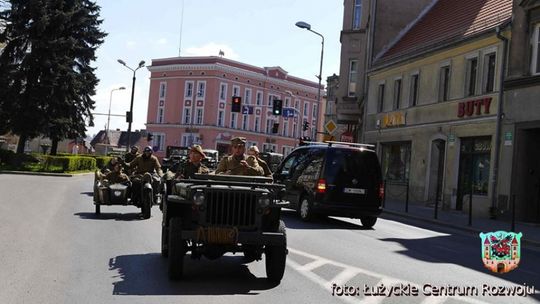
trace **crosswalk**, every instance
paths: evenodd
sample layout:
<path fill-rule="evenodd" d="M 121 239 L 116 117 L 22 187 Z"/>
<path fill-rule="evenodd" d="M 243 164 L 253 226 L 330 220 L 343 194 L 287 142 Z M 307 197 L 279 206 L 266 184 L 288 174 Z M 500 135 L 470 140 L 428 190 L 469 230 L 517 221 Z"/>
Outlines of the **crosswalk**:
<path fill-rule="evenodd" d="M 487 304 L 488 303 L 474 298 L 462 296 L 449 297 L 445 296 L 426 296 L 422 295 L 422 288 L 419 284 L 395 278 L 368 270 L 348 265 L 289 247 L 289 254 L 287 261 L 288 266 L 294 269 L 307 278 L 332 294 L 334 286 L 347 286 L 355 288 L 352 296 L 334 296 L 338 299 L 348 304 L 364 304 L 395 303 L 411 303 L 434 304 L 445 303 L 449 299 L 453 303 Z M 363 278 L 368 278 L 377 282 L 371 286 L 392 286 L 400 284 L 412 286 L 416 286 L 420 292 L 419 297 L 406 296 L 408 297 L 393 296 L 389 297 L 385 296 L 364 295 L 363 286 L 359 286 L 353 285 Z M 316 269 L 330 266 L 339 270 L 338 274 L 329 280 L 323 277 Z"/>

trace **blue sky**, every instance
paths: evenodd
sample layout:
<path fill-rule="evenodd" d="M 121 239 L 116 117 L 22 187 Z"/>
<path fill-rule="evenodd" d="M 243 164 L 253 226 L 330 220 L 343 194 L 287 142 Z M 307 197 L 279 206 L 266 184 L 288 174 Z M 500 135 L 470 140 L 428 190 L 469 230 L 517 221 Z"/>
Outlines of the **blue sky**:
<path fill-rule="evenodd" d="M 260 67 L 269 66 L 280 66 L 290 74 L 316 82 L 319 71 L 321 37 L 295 26 L 296 21 L 304 21 L 311 24 L 312 29 L 322 34 L 325 38 L 323 73 L 323 85 L 327 76 L 339 73 L 340 42 L 339 37 L 343 19 L 343 0 L 160 0 L 156 1 L 130 0 L 96 0 L 101 7 L 101 17 L 104 21 L 101 27 L 108 35 L 97 52 L 98 59 L 94 64 L 100 82 L 97 88 L 95 113 L 107 113 L 112 89 L 124 86 L 126 90 L 113 92 L 111 114 L 123 114 L 129 109 L 132 72 L 118 63 L 117 59 L 123 59 L 129 66 L 134 67 L 143 59 L 149 66 L 153 59 L 179 56 L 180 28 L 182 27 L 181 56 L 202 56 L 217 55 L 220 49 L 226 53 L 224 57 Z M 133 130 L 145 128 L 150 74 L 146 68 L 138 69 L 135 93 Z M 95 116 L 95 127 L 88 128 L 87 135 L 93 136 L 107 124 L 107 116 Z M 112 116 L 109 128 L 127 130 L 125 118 Z M 182 23 L 182 3 L 184 4 Z"/>

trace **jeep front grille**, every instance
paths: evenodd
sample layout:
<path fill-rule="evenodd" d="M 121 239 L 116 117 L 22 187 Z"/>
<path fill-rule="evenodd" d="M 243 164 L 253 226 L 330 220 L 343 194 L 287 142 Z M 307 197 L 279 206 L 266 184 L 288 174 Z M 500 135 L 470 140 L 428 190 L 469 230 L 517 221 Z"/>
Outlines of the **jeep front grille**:
<path fill-rule="evenodd" d="M 242 227 L 246 228 L 255 226 L 256 220 L 257 197 L 255 194 L 248 192 L 234 191 L 206 190 L 206 197 L 207 206 L 206 217 L 206 221 L 208 225 L 231 226 Z"/>

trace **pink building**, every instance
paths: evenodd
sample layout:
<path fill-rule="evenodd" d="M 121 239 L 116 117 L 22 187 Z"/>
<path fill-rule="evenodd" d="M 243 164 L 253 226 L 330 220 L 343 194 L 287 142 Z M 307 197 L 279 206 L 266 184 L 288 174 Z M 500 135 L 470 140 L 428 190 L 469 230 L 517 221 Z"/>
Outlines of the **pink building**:
<path fill-rule="evenodd" d="M 152 60 L 152 65 L 148 67 L 151 74 L 147 122 L 147 130 L 154 135 L 152 145 L 158 148 L 157 157 L 164 157 L 166 146 L 188 146 L 193 143 L 201 144 L 204 149 L 216 149 L 223 155 L 229 153 L 230 138 L 238 136 L 246 137 L 249 145 L 255 144 L 262 150 L 288 154 L 298 143 L 298 138 L 302 136 L 316 137 L 316 127 L 321 120 L 323 114 L 317 99 L 317 83 L 291 76 L 280 67 L 269 67 L 261 68 L 224 58 L 211 56 L 212 57 L 178 57 Z M 283 116 L 272 115 L 272 105 L 275 98 L 283 101 Z M 240 113 L 231 112 L 232 96 L 241 96 L 242 109 Z M 309 122 L 309 130 L 303 131 L 303 121 Z M 276 123 L 278 133 L 272 133 Z"/>

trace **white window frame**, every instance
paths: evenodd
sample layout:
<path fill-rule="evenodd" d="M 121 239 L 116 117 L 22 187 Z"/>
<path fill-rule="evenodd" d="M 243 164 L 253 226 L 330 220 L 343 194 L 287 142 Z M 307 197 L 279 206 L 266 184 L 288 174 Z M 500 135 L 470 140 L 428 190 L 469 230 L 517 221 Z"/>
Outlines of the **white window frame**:
<path fill-rule="evenodd" d="M 196 98 L 199 99 L 203 99 L 205 98 L 206 88 L 206 81 L 197 81 L 197 94 Z"/>
<path fill-rule="evenodd" d="M 452 70 L 452 66 L 450 61 L 448 61 L 441 64 L 440 65 L 438 73 L 438 101 L 441 102 L 450 101 L 451 86 Z M 442 78 L 442 72 L 444 68 L 448 68 L 449 72 L 448 73 L 448 78 L 444 80 L 446 80 L 448 84 L 447 89 L 447 96 L 444 96 L 444 83 Z"/>
<path fill-rule="evenodd" d="M 191 135 L 192 134 L 183 134 L 182 137 L 181 142 L 182 140 L 182 146 L 188 146 L 189 144 L 190 139 Z"/>
<path fill-rule="evenodd" d="M 202 107 L 197 107 L 196 110 L 195 120 L 195 124 L 199 125 L 203 125 L 204 123 L 204 108 Z"/>
<path fill-rule="evenodd" d="M 260 152 L 273 151 L 275 152 L 279 150 L 277 150 L 277 145 L 275 144 L 267 143 L 263 143 L 263 151 Z"/>
<path fill-rule="evenodd" d="M 538 23 L 534 25 L 534 29 L 532 32 L 533 34 L 531 38 L 532 49 L 531 60 L 531 65 L 530 67 L 531 75 L 539 75 L 540 73 L 540 67 L 536 68 L 539 64 L 540 58 L 540 23 Z"/>
<path fill-rule="evenodd" d="M 254 127 L 254 131 L 256 132 L 260 132 L 260 124 L 261 118 L 260 116 L 256 116 L 255 118 Z"/>
<path fill-rule="evenodd" d="M 497 89 L 497 83 L 496 79 L 497 79 L 498 66 L 497 62 L 498 60 L 498 56 L 497 47 L 492 47 L 487 49 L 483 50 L 482 55 L 483 53 L 482 72 L 482 93 L 491 93 L 496 91 Z M 492 82 L 493 80 L 493 86 L 492 91 L 487 91 L 486 87 L 488 83 L 489 63 L 489 56 L 492 56 L 490 55 L 495 55 L 495 59 Z"/>
<path fill-rule="evenodd" d="M 312 107 L 312 116 L 315 120 L 318 116 L 318 104 L 316 103 L 314 103 Z"/>
<path fill-rule="evenodd" d="M 272 106 L 273 104 L 273 100 L 276 99 L 276 96 L 270 93 L 268 95 L 267 101 L 268 100 L 267 106 Z"/>
<path fill-rule="evenodd" d="M 231 129 L 236 129 L 237 127 L 237 119 L 238 113 L 233 113 L 235 112 L 231 113 L 230 119 L 230 123 L 229 125 Z"/>
<path fill-rule="evenodd" d="M 165 133 L 154 133 L 153 131 L 153 136 L 154 136 L 152 144 L 153 147 L 156 146 L 158 147 L 158 151 L 164 151 L 165 143 Z M 156 143 L 156 145 L 153 144 Z"/>
<path fill-rule="evenodd" d="M 228 85 L 229 84 L 221 82 L 223 83 L 220 83 L 220 91 L 219 100 L 222 101 L 226 101 L 227 99 L 227 93 Z"/>
<path fill-rule="evenodd" d="M 156 120 L 158 124 L 160 124 L 164 122 L 164 106 L 158 106 L 157 113 L 157 118 Z"/>
<path fill-rule="evenodd" d="M 468 97 L 477 95 L 478 89 L 478 82 L 480 71 L 480 63 L 479 56 L 478 52 L 474 52 L 476 53 L 469 54 L 465 56 L 466 61 L 465 66 L 465 74 L 464 93 L 464 97 Z M 473 94 L 469 94 L 470 89 L 471 71 L 472 64 L 473 60 L 476 60 L 476 73 L 474 81 L 474 89 L 472 93 Z"/>
<path fill-rule="evenodd" d="M 396 77 L 395 79 L 394 77 L 393 90 L 393 109 L 398 110 L 402 107 L 403 84 L 403 82 L 402 77 Z M 397 90 L 397 84 L 399 84 L 399 92 L 395 90 Z"/>
<path fill-rule="evenodd" d="M 303 114 L 304 118 L 308 117 L 309 113 L 309 102 L 307 101 L 305 101 L 303 105 Z"/>
<path fill-rule="evenodd" d="M 294 122 L 293 125 L 292 133 L 292 137 L 295 138 L 297 137 L 297 133 L 298 123 L 296 122 Z"/>
<path fill-rule="evenodd" d="M 192 110 L 191 107 L 184 107 L 184 109 L 182 119 L 182 124 L 191 124 L 192 115 L 191 110 Z"/>
<path fill-rule="evenodd" d="M 289 122 L 287 121 L 283 121 L 282 136 L 287 137 L 289 136 Z"/>
<path fill-rule="evenodd" d="M 249 115 L 242 115 L 242 130 L 249 130 Z"/>
<path fill-rule="evenodd" d="M 248 105 L 252 104 L 251 103 L 252 90 L 249 88 L 245 88 L 244 99 L 243 104 Z"/>
<path fill-rule="evenodd" d="M 233 84 L 232 96 L 241 97 L 240 92 L 240 86 L 234 85 Z"/>
<path fill-rule="evenodd" d="M 159 93 L 159 99 L 165 99 L 166 97 L 167 86 L 167 82 L 160 82 Z"/>
<path fill-rule="evenodd" d="M 385 109 L 384 107 L 385 103 L 386 95 L 386 82 L 384 81 L 382 81 L 378 83 L 377 88 L 377 97 L 376 112 L 379 113 L 383 113 Z M 382 87 L 382 91 L 381 89 Z"/>
<path fill-rule="evenodd" d="M 184 97 L 188 98 L 192 98 L 193 97 L 194 81 L 186 81 L 185 84 L 185 88 Z"/>
<path fill-rule="evenodd" d="M 361 28 L 362 14 L 362 0 L 354 0 L 353 6 L 352 27 L 353 30 L 357 30 Z"/>
<path fill-rule="evenodd" d="M 261 91 L 257 91 L 256 100 L 256 105 L 258 106 L 262 105 L 263 101 L 263 92 Z"/>
<path fill-rule="evenodd" d="M 419 71 L 415 71 L 410 74 L 409 81 L 409 99 L 408 101 L 409 107 L 417 106 L 419 101 L 420 75 Z M 416 93 L 415 95 L 414 88 L 414 84 L 413 79 L 416 75 L 417 82 L 416 80 Z"/>
<path fill-rule="evenodd" d="M 218 110 L 217 117 L 217 126 L 222 127 L 226 126 L 225 125 L 225 110 Z"/>
<path fill-rule="evenodd" d="M 357 96 L 356 92 L 358 84 L 358 60 L 356 59 L 350 59 L 349 62 L 348 83 L 348 85 L 347 90 L 348 88 L 347 95 L 349 97 L 355 97 Z M 351 85 L 352 87 L 354 84 L 354 90 L 351 89 Z M 355 65 L 355 69 L 353 69 L 353 64 Z M 354 83 L 352 80 L 354 76 Z"/>

